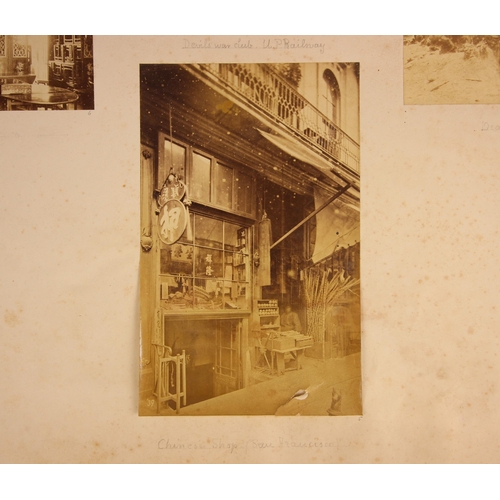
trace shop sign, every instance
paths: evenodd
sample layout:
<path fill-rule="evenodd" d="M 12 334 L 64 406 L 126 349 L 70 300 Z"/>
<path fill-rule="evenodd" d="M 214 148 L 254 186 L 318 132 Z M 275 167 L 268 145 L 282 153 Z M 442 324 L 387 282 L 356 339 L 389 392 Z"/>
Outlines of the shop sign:
<path fill-rule="evenodd" d="M 178 200 L 182 200 L 182 199 L 186 193 L 186 188 L 185 184 L 181 181 L 176 179 L 170 180 L 170 174 L 163 186 L 159 196 L 158 202 L 161 207 L 167 200 L 171 200 L 173 199 Z"/>
<path fill-rule="evenodd" d="M 181 201 L 174 199 L 170 199 L 163 204 L 161 208 L 158 216 L 159 234 L 161 241 L 169 245 L 175 243 L 183 234 L 186 228 L 188 217 L 185 206 Z"/>

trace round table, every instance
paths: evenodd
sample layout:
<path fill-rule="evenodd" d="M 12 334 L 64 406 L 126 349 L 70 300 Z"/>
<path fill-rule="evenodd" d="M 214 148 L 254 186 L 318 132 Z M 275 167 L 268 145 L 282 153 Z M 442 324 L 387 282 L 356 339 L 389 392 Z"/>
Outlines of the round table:
<path fill-rule="evenodd" d="M 46 85 L 32 84 L 29 93 L 2 93 L 1 95 L 7 102 L 7 110 L 25 109 L 34 110 L 41 108 L 46 109 L 67 109 L 70 104 L 71 109 L 75 109 L 75 103 L 78 99 L 78 94 L 70 90 Z"/>

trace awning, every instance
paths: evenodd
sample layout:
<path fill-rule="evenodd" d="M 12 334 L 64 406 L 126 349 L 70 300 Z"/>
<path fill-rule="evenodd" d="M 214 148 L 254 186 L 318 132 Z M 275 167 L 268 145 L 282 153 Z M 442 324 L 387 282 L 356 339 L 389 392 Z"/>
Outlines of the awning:
<path fill-rule="evenodd" d="M 331 255 L 334 251 L 341 247 L 351 246 L 360 241 L 360 218 L 359 207 L 354 204 L 344 202 L 337 198 L 316 214 L 316 238 L 312 261 L 316 263 Z M 338 179 L 332 171 L 333 166 L 330 162 L 301 144 L 284 136 L 268 133 L 258 129 L 262 136 L 286 153 L 295 158 L 316 168 L 338 184 Z M 315 209 L 321 207 L 328 201 L 332 194 L 316 186 L 313 185 L 315 205 Z M 359 196 L 359 188 L 350 188 L 355 194 Z"/>
<path fill-rule="evenodd" d="M 316 216 L 316 237 L 312 259 L 312 263 L 317 263 L 329 256 L 341 247 L 351 246 L 360 241 L 360 215 L 358 211 L 349 205 L 339 200 L 335 200 L 322 210 Z M 328 200 L 329 194 L 315 187 L 314 192 L 315 207 L 319 207 Z"/>
<path fill-rule="evenodd" d="M 339 177 L 332 170 L 334 169 L 334 165 L 329 161 L 305 146 L 301 144 L 298 140 L 293 140 L 278 133 L 274 134 L 257 129 L 260 134 L 270 142 L 289 155 L 316 168 L 327 177 L 338 183 Z M 345 181 L 346 180 L 354 186 L 350 191 L 356 196 L 359 196 L 359 187 L 357 187 L 354 179 L 349 179 L 341 178 Z"/>
<path fill-rule="evenodd" d="M 276 146 L 291 156 L 296 158 L 317 168 L 326 173 L 330 173 L 332 167 L 331 163 L 324 159 L 320 156 L 315 154 L 299 144 L 297 141 L 293 141 L 283 136 L 265 132 L 259 129 L 257 129 L 264 137 Z"/>

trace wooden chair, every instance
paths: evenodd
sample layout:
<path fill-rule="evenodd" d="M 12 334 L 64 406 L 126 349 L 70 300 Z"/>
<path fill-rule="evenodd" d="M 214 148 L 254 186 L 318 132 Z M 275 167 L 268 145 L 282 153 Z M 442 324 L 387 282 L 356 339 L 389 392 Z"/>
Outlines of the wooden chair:
<path fill-rule="evenodd" d="M 160 413 L 161 404 L 165 401 L 174 401 L 176 405 L 176 412 L 179 413 L 180 405 L 187 405 L 186 378 L 186 355 L 184 349 L 181 354 L 173 355 L 170 347 L 160 344 L 153 344 L 155 348 L 155 390 L 153 393 L 157 399 L 157 413 Z M 175 388 L 174 392 L 170 391 L 171 387 Z"/>

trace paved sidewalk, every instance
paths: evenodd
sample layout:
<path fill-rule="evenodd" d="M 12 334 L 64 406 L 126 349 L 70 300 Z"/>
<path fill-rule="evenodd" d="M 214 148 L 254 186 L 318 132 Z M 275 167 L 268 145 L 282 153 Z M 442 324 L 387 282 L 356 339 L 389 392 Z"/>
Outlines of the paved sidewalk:
<path fill-rule="evenodd" d="M 289 371 L 280 376 L 276 376 L 271 379 L 222 396 L 191 405 L 180 409 L 179 415 L 307 415 L 329 416 L 327 411 L 331 405 L 333 388 L 340 393 L 342 398 L 340 407 L 342 415 L 362 415 L 361 396 L 361 377 L 360 354 L 356 353 L 340 359 L 329 359 L 324 361 L 306 357 L 303 361 L 303 369 L 296 371 Z M 308 391 L 308 397 L 303 400 L 289 400 L 300 389 Z M 141 414 L 156 415 L 156 405 L 144 414 L 141 401 Z M 161 411 L 161 415 L 176 415 L 175 411 L 167 408 Z"/>

